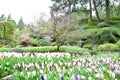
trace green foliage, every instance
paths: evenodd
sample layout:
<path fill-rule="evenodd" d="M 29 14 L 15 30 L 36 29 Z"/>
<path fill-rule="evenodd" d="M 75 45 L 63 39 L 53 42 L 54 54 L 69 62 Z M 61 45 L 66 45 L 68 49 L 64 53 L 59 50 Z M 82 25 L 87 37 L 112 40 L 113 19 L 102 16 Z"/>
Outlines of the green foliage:
<path fill-rule="evenodd" d="M 33 52 L 38 53 L 51 52 L 56 52 L 56 46 L 46 46 L 42 47 L 33 47 L 19 48 L 0 48 L 0 52 L 18 52 L 19 53 L 28 52 L 35 53 Z M 75 53 L 80 53 L 89 52 L 90 50 L 82 48 L 70 46 L 61 46 L 60 48 L 60 52 L 64 52 Z"/>
<path fill-rule="evenodd" d="M 93 55 L 97 55 L 98 54 L 97 51 L 93 50 L 91 51 L 90 52 L 90 53 L 93 57 Z"/>
<path fill-rule="evenodd" d="M 115 78 L 112 77 L 107 77 L 109 76 L 108 71 L 114 72 L 110 65 L 108 65 L 107 66 L 105 61 L 110 59 L 113 62 L 119 62 L 119 58 L 116 57 L 118 56 L 116 53 L 116 55 L 112 53 L 113 54 L 101 54 L 94 56 L 69 56 L 63 55 L 60 57 L 57 56 L 57 57 L 38 57 L 35 56 L 31 57 L 30 56 L 26 57 L 15 58 L 9 57 L 4 57 L 4 59 L 0 60 L 0 78 L 6 77 L 7 76 L 11 74 L 13 75 L 12 77 L 17 79 L 20 80 L 41 80 L 41 75 L 45 75 L 46 78 L 44 79 L 51 80 L 59 80 L 61 76 L 61 73 L 64 76 L 65 80 L 73 80 L 73 76 L 75 72 L 77 75 L 81 75 L 85 76 L 86 79 L 88 79 L 88 77 L 92 77 L 92 79 L 97 80 L 101 80 L 101 79 L 96 77 L 96 72 L 93 68 L 97 70 L 98 69 L 100 69 L 103 74 L 104 78 L 104 79 L 108 80 L 112 79 L 113 80 L 116 78 L 117 80 L 118 78 L 119 80 L 119 75 L 115 74 Z M 78 64 L 77 66 L 76 63 L 80 64 L 84 63 L 84 65 L 79 65 L 82 66 L 78 68 Z M 120 67 L 120 65 L 116 63 L 118 66 L 114 69 L 119 69 Z M 91 67 L 87 65 L 91 63 L 91 61 L 93 62 Z M 108 64 L 112 63 L 109 61 L 108 61 Z M 99 66 L 95 64 L 98 63 L 99 63 Z M 38 67 L 36 67 L 35 69 L 36 63 Z M 59 67 L 60 71 L 59 73 L 58 69 Z M 50 71 L 49 68 L 49 64 L 50 66 Z M 72 72 L 69 71 L 72 69 Z M 89 70 L 87 69 L 90 69 L 90 72 Z M 57 68 L 56 66 L 57 64 Z M 104 66 L 104 70 L 103 68 Z M 89 71 L 89 73 L 87 72 Z M 118 77 L 116 77 L 117 75 Z M 5 80 L 4 78 L 3 80 Z M 13 78 L 12 80 L 14 80 Z M 26 67 L 27 66 L 29 67 Z M 66 69 L 63 69 L 64 68 Z"/>
<path fill-rule="evenodd" d="M 111 20 L 114 21 L 119 21 L 120 19 L 120 17 L 118 16 L 111 16 Z"/>
<path fill-rule="evenodd" d="M 23 51 L 26 52 L 34 52 L 41 53 L 44 52 L 42 53 L 47 52 L 54 52 L 56 49 L 56 47 L 48 46 L 49 47 L 45 46 L 47 47 L 33 47 L 23 48 Z"/>
<path fill-rule="evenodd" d="M 13 48 L 9 51 L 11 52 L 22 53 L 23 53 L 23 52 L 22 48 Z"/>
<path fill-rule="evenodd" d="M 101 23 L 98 23 L 97 27 L 99 28 L 108 27 L 109 25 L 108 24 L 104 22 L 99 22 Z"/>
<path fill-rule="evenodd" d="M 88 49 L 92 49 L 93 47 L 93 45 L 91 44 L 86 44 L 82 47 Z"/>
<path fill-rule="evenodd" d="M 118 49 L 119 49 L 117 45 L 111 43 L 108 43 L 100 45 L 98 47 L 99 52 L 100 51 L 112 51 L 110 52 L 114 51 L 118 51 Z"/>
<path fill-rule="evenodd" d="M 10 14 L 7 18 L 3 16 L 1 17 L 0 18 L 1 18 L 0 21 L 0 39 L 1 39 L 3 43 L 0 43 L 6 45 L 10 43 L 11 41 L 15 41 L 13 39 L 13 37 L 16 27 L 16 22 L 12 19 L 11 18 Z"/>
<path fill-rule="evenodd" d="M 80 53 L 89 52 L 91 50 L 86 49 L 73 46 L 67 46 L 69 47 L 63 46 L 61 48 L 60 46 L 60 51 L 61 51 L 65 52 L 63 51 L 70 53 Z"/>
<path fill-rule="evenodd" d="M 119 26 L 120 25 L 120 21 L 109 21 L 108 24 L 110 25 L 114 25 Z"/>
<path fill-rule="evenodd" d="M 115 44 L 118 45 L 119 49 L 120 47 L 120 40 Z"/>
<path fill-rule="evenodd" d="M 17 28 L 21 29 L 20 30 L 24 28 L 25 26 L 24 22 L 23 21 L 22 17 L 21 17 L 17 25 Z"/>
<path fill-rule="evenodd" d="M 39 42 L 38 45 L 41 46 L 50 46 L 51 43 L 49 41 L 42 39 L 41 39 L 37 42 Z"/>
<path fill-rule="evenodd" d="M 40 40 L 36 39 L 30 39 L 28 43 L 33 46 L 49 46 L 50 44 L 50 42 L 43 39 L 38 39 Z"/>
<path fill-rule="evenodd" d="M 94 26 L 93 27 L 97 25 L 98 23 L 98 21 L 96 20 L 94 20 L 88 23 L 88 27 Z"/>
<path fill-rule="evenodd" d="M 10 48 L 0 48 L 0 52 L 10 52 Z"/>

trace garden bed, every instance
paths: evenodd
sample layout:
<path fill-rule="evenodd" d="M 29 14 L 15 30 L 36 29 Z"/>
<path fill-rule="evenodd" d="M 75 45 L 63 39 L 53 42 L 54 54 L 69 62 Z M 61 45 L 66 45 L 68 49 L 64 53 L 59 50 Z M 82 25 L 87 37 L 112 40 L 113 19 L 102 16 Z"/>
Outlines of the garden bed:
<path fill-rule="evenodd" d="M 107 54 L 99 54 L 95 56 L 89 56 L 91 55 L 86 56 L 82 56 L 74 55 L 71 57 L 70 55 L 66 53 L 61 53 L 63 54 L 57 53 L 52 54 L 48 53 L 50 54 L 42 57 L 33 56 L 21 57 L 17 57 L 9 56 L 11 57 L 4 56 L 6 57 L 1 58 L 0 63 L 0 78 L 3 78 L 7 76 L 12 74 L 13 77 L 11 78 L 14 78 L 18 80 L 38 80 L 41 78 L 45 78 L 45 80 L 58 80 L 63 78 L 69 80 L 78 80 L 77 78 L 89 80 L 87 79 L 98 80 L 104 79 L 109 80 L 111 80 L 120 79 L 120 58 L 118 58 L 118 54 L 117 53 Z M 44 55 L 46 54 L 42 54 L 40 55 Z"/>

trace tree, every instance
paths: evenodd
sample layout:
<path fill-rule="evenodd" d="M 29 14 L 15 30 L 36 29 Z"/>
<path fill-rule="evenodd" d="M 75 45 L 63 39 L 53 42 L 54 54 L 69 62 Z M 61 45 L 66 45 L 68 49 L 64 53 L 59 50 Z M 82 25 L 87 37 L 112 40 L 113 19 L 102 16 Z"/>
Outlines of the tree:
<path fill-rule="evenodd" d="M 69 19 L 65 18 L 65 15 L 64 17 L 60 16 L 57 12 L 51 11 L 51 20 L 53 25 L 51 25 L 49 29 L 50 29 L 54 37 L 55 37 L 57 49 L 55 50 L 59 51 L 59 49 L 62 44 L 61 45 L 61 41 L 64 37 L 64 40 L 68 35 L 68 33 L 70 28 L 69 23 L 67 24 L 68 21 L 67 20 Z"/>
<path fill-rule="evenodd" d="M 99 15 L 97 8 L 96 0 L 93 0 L 94 9 L 95 9 L 96 16 L 99 22 L 101 21 Z"/>
<path fill-rule="evenodd" d="M 110 1 L 109 0 L 105 0 L 106 12 L 106 21 L 109 22 L 110 20 Z"/>
<path fill-rule="evenodd" d="M 13 38 L 12 37 L 14 33 L 16 25 L 15 21 L 11 19 L 11 18 L 10 14 L 6 19 L 4 16 L 1 18 L 4 18 L 0 20 L 0 31 L 2 31 L 2 38 L 4 42 L 5 45 L 5 40 L 9 40 Z"/>
<path fill-rule="evenodd" d="M 90 10 L 90 23 L 92 20 L 92 5 L 91 0 L 89 0 L 89 4 Z"/>
<path fill-rule="evenodd" d="M 22 17 L 21 17 L 17 25 L 17 28 L 21 29 L 20 30 L 24 28 L 25 26 L 24 22 Z"/>
<path fill-rule="evenodd" d="M 78 2 L 78 0 L 50 0 L 54 2 L 52 6 L 51 5 L 51 10 L 54 11 L 59 11 L 67 15 L 65 16 L 68 16 L 68 24 L 70 24 L 71 17 L 72 9 L 72 5 L 73 7 L 74 11 L 76 7 L 75 7 Z"/>

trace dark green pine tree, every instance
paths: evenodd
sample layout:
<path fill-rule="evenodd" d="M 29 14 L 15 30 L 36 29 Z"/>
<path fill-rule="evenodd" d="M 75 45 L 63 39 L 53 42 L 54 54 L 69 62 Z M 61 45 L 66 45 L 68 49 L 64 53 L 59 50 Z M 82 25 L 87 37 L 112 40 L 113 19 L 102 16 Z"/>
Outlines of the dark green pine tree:
<path fill-rule="evenodd" d="M 24 22 L 22 17 L 21 17 L 17 25 L 17 28 L 21 29 L 20 30 L 24 28 L 25 26 Z"/>

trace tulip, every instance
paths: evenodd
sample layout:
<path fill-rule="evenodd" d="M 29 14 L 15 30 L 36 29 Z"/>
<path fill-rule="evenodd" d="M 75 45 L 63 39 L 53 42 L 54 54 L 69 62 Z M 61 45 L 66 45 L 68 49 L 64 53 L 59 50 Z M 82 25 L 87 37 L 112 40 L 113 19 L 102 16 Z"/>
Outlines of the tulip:
<path fill-rule="evenodd" d="M 81 76 L 81 78 L 82 80 L 86 80 L 85 76 Z"/>
<path fill-rule="evenodd" d="M 120 75 L 120 70 L 116 70 L 116 74 Z"/>
<path fill-rule="evenodd" d="M 92 80 L 92 77 L 88 77 L 88 80 Z"/>

